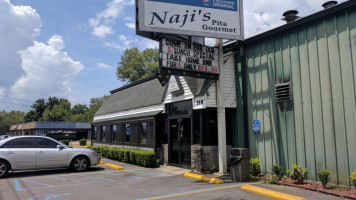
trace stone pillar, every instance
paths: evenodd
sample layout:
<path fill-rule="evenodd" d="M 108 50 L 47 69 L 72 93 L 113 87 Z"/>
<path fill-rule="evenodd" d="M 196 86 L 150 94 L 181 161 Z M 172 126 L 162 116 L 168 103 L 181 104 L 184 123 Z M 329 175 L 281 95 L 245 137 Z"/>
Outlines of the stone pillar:
<path fill-rule="evenodd" d="M 168 144 L 162 144 L 163 154 L 163 162 L 162 160 L 163 165 L 167 166 L 168 164 Z"/>
<path fill-rule="evenodd" d="M 201 164 L 202 158 L 202 146 L 198 145 L 192 145 L 191 148 L 191 169 L 194 169 L 198 171 L 199 172 L 203 171 L 202 170 L 202 162 Z"/>

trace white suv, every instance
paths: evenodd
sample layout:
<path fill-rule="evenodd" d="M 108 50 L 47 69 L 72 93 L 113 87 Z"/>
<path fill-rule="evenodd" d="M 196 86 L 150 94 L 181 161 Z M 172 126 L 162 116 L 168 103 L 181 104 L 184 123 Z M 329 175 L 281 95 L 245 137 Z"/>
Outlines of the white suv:
<path fill-rule="evenodd" d="M 15 136 L 0 141 L 0 178 L 6 176 L 9 170 L 13 171 L 22 170 L 44 169 L 55 168 L 70 168 L 76 171 L 83 171 L 92 166 L 98 165 L 101 159 L 100 155 L 96 151 L 86 148 L 73 148 L 65 145 L 51 138 L 43 136 Z"/>

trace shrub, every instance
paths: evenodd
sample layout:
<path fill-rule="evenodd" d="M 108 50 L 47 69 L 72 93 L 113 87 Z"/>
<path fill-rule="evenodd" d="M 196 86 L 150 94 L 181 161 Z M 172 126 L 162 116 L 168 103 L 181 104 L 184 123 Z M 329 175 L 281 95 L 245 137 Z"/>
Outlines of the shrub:
<path fill-rule="evenodd" d="M 283 177 L 281 176 L 282 168 L 280 165 L 276 164 L 274 166 L 273 164 L 272 170 L 274 174 L 275 175 L 279 177 L 277 178 L 279 178 Z"/>
<path fill-rule="evenodd" d="M 318 173 L 318 177 L 319 177 L 321 182 L 323 186 L 323 188 L 326 188 L 326 186 L 329 180 L 329 176 L 331 172 L 329 170 L 325 169 L 323 170 L 322 170 Z"/>
<path fill-rule="evenodd" d="M 101 156 L 115 160 L 122 162 L 139 165 L 140 166 L 152 168 L 160 166 L 159 165 L 159 160 L 157 160 L 157 157 L 155 153 L 151 152 L 139 151 L 135 150 L 121 149 L 118 148 L 101 146 L 102 147 L 94 147 L 90 146 L 87 148 L 93 149 L 97 151 L 101 154 Z"/>
<path fill-rule="evenodd" d="M 269 184 L 278 184 L 278 181 L 279 177 L 275 175 L 271 175 L 267 176 L 264 180 L 264 183 Z"/>
<path fill-rule="evenodd" d="M 260 161 L 258 157 L 254 157 L 256 158 L 250 158 L 250 174 L 253 176 L 258 176 L 261 172 L 260 165 Z"/>
<path fill-rule="evenodd" d="M 87 140 L 85 139 L 80 139 L 79 142 L 80 146 L 86 146 L 87 142 Z"/>
<path fill-rule="evenodd" d="M 294 180 L 299 183 L 303 183 L 304 179 L 307 178 L 308 172 L 307 173 L 307 168 L 303 169 L 300 165 L 293 164 L 292 166 L 292 170 L 287 170 L 287 174 L 289 174 L 289 176 L 290 176 L 292 180 Z"/>
<path fill-rule="evenodd" d="M 352 175 L 350 177 L 351 181 L 353 184 L 356 190 L 356 168 L 352 173 Z"/>
<path fill-rule="evenodd" d="M 71 140 L 62 140 L 61 142 L 66 145 L 69 145 L 70 141 Z"/>

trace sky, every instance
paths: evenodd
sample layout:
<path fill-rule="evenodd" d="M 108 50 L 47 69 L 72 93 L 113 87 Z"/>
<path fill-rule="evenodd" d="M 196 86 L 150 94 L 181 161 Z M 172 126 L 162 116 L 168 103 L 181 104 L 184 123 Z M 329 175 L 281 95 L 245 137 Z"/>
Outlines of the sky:
<path fill-rule="evenodd" d="M 110 95 L 109 91 L 120 87 L 126 84 L 116 79 L 117 64 L 126 48 L 137 47 L 142 50 L 146 48 L 158 48 L 157 42 L 135 35 L 134 0 L 0 0 L 0 111 L 4 110 L 8 112 L 12 110 L 29 111 L 34 101 L 40 98 L 47 99 L 50 95 L 70 100 L 72 104 L 89 104 L 90 98 L 100 97 L 104 95 Z M 327 0 L 245 0 L 243 3 L 245 38 L 250 37 L 285 24 L 285 22 L 280 20 L 284 11 L 294 9 L 299 11 L 299 16 L 303 17 L 322 10 L 322 5 Z M 209 45 L 214 44 L 214 39 L 208 37 L 205 42 Z"/>

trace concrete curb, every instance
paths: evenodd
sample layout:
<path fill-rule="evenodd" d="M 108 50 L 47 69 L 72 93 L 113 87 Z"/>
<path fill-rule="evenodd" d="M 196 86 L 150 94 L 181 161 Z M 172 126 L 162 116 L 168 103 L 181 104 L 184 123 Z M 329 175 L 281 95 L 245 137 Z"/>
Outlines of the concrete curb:
<path fill-rule="evenodd" d="M 186 177 L 198 180 L 205 181 L 211 183 L 218 184 L 222 184 L 225 182 L 222 180 L 217 178 L 213 178 L 206 176 L 201 175 L 193 173 L 186 173 L 185 172 L 184 177 Z"/>
<path fill-rule="evenodd" d="M 269 197 L 281 200 L 307 200 L 304 198 L 287 194 L 283 193 L 277 192 L 270 190 L 258 187 L 250 185 L 243 185 L 242 187 L 241 185 L 241 190 L 242 190 L 258 194 Z"/>
<path fill-rule="evenodd" d="M 121 166 L 109 163 L 106 163 L 105 166 L 115 169 L 119 170 L 123 170 L 124 168 Z"/>

